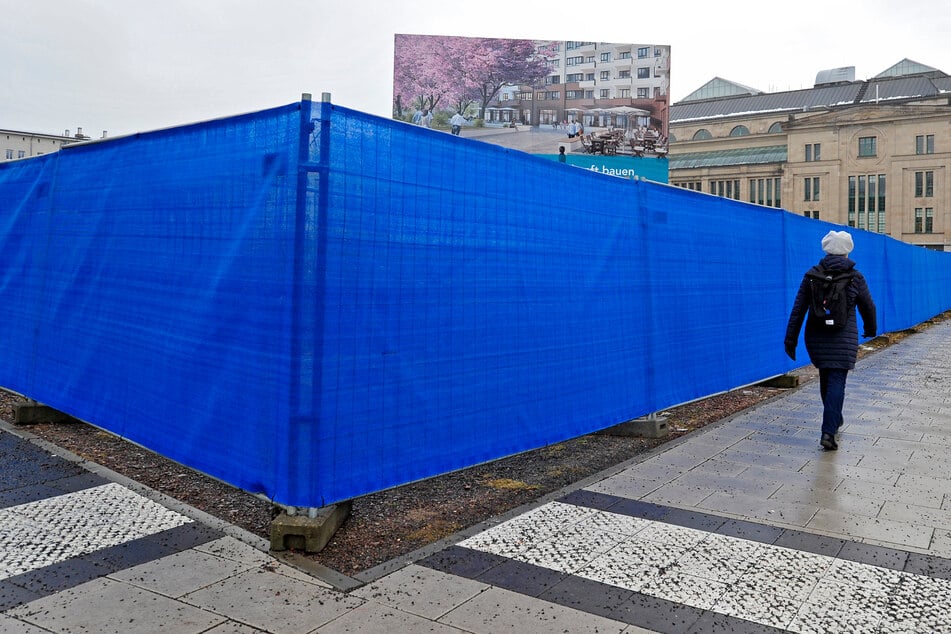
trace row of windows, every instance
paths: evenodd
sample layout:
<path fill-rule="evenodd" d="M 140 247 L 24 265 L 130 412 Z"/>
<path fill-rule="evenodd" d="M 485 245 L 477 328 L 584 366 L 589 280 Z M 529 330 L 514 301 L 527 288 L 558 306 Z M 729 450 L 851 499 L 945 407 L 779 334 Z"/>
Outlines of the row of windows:
<path fill-rule="evenodd" d="M 886 174 L 866 175 L 850 176 L 848 180 L 848 226 L 880 233 L 886 233 Z M 777 178 L 758 178 L 749 180 L 749 202 L 756 204 L 780 207 L 781 180 Z M 740 199 L 740 179 L 709 181 L 709 193 L 723 197 Z M 934 207 L 916 207 L 914 214 L 914 233 L 932 233 L 934 229 Z M 916 172 L 916 197 L 933 196 L 933 171 Z M 805 201 L 819 201 L 820 177 L 806 177 L 804 181 Z M 681 181 L 673 184 L 680 187 L 702 192 L 702 181 Z M 820 210 L 804 210 L 803 216 L 820 219 Z"/>
<path fill-rule="evenodd" d="M 597 91 L 591 89 L 565 90 L 565 99 L 591 99 L 632 98 L 632 90 L 628 88 L 617 88 L 612 95 L 611 88 L 604 88 Z M 535 99 L 539 101 L 561 100 L 561 91 L 540 91 L 535 95 L 531 92 L 519 92 L 511 96 L 506 93 L 501 95 L 498 101 L 503 102 L 514 100 L 519 101 L 531 101 Z M 652 91 L 657 92 L 659 88 L 644 87 L 635 89 L 636 99 L 651 99 Z"/>
<path fill-rule="evenodd" d="M 710 182 L 710 193 L 718 196 L 740 200 L 740 179 L 733 179 L 731 180 L 718 180 Z"/>
<path fill-rule="evenodd" d="M 702 185 L 701 181 L 691 181 L 687 182 L 677 182 L 673 185 L 683 188 L 695 191 L 702 191 Z"/>
<path fill-rule="evenodd" d="M 13 149 L 6 149 L 5 156 L 6 160 L 11 160 L 15 158 Z M 26 154 L 26 150 L 20 150 L 16 151 L 16 155 L 17 154 L 16 158 L 25 158 Z"/>
<path fill-rule="evenodd" d="M 916 135 L 915 140 L 915 154 L 921 155 L 928 154 L 934 154 L 935 150 L 935 137 L 932 133 L 931 135 Z M 873 157 L 877 156 L 877 137 L 872 136 L 870 137 L 860 137 L 858 140 L 858 156 L 863 157 Z"/>
<path fill-rule="evenodd" d="M 915 138 L 915 153 L 919 155 L 924 154 L 933 154 L 935 150 L 935 136 L 933 135 L 917 135 Z M 859 140 L 859 156 L 875 156 L 877 152 L 877 141 L 876 137 L 861 137 Z M 805 161 L 808 162 L 821 160 L 820 154 L 821 146 L 819 143 L 805 145 Z"/>
<path fill-rule="evenodd" d="M 588 81 L 595 82 L 595 73 L 592 72 L 588 73 L 569 73 L 565 75 L 565 83 Z M 641 67 L 636 69 L 636 75 L 637 79 L 651 79 L 651 67 Z M 545 78 L 545 85 L 554 85 L 561 84 L 561 75 L 552 75 Z M 619 69 L 617 73 L 616 79 L 630 79 L 632 76 L 630 69 Z M 612 78 L 610 69 L 599 72 L 598 76 L 601 81 L 610 81 Z M 653 76 L 657 77 L 659 76 L 656 72 Z"/>
<path fill-rule="evenodd" d="M 639 47 L 636 51 L 636 55 L 638 59 L 647 59 L 650 55 L 650 47 Z M 614 59 L 631 59 L 632 55 L 631 51 L 620 51 Z M 602 52 L 600 56 L 600 61 L 605 62 L 609 62 L 612 60 L 612 56 L 611 52 Z M 658 47 L 654 49 L 654 56 L 658 57 L 662 56 L 662 49 Z"/>
<path fill-rule="evenodd" d="M 594 56 L 572 56 L 565 59 L 566 66 L 574 66 L 588 64 L 594 64 L 596 60 Z M 630 53 L 620 53 L 616 58 L 618 60 L 624 60 L 631 59 Z M 611 62 L 610 53 L 601 53 L 601 62 Z M 560 64 L 554 63 L 556 67 Z"/>
<path fill-rule="evenodd" d="M 877 157 L 877 137 L 870 136 L 858 138 L 858 157 Z M 916 135 L 915 140 L 915 154 L 933 154 L 935 150 L 935 135 Z M 821 144 L 815 143 L 804 145 L 805 162 L 821 161 Z M 729 136 L 734 137 L 749 135 L 751 131 L 744 125 L 738 125 L 731 129 Z M 705 140 L 714 138 L 709 130 L 701 128 L 694 133 L 692 140 Z M 766 133 L 778 133 L 782 131 L 781 123 L 777 122 L 771 125 Z"/>
<path fill-rule="evenodd" d="M 934 171 L 920 171 L 915 173 L 915 197 L 934 197 Z M 820 194 L 820 177 L 806 177 L 804 180 L 804 201 L 818 201 Z M 864 181 L 865 177 L 858 177 L 857 186 L 861 189 L 864 185 Z M 884 176 L 880 178 L 881 189 L 880 193 L 884 196 Z M 850 178 L 850 196 L 854 194 L 853 189 L 856 185 Z M 869 181 L 870 192 L 874 194 L 874 183 Z"/>
<path fill-rule="evenodd" d="M 774 207 L 781 207 L 781 180 L 778 176 L 774 178 L 766 178 L 750 179 L 749 184 L 749 202 L 756 204 Z"/>
<path fill-rule="evenodd" d="M 750 131 L 747 126 L 741 124 L 732 128 L 729 134 L 730 137 L 746 136 L 750 134 Z M 701 128 L 694 133 L 692 140 L 706 140 L 714 138 L 712 134 L 708 129 Z M 776 122 L 771 125 L 767 132 L 771 134 L 782 132 L 782 123 Z"/>
<path fill-rule="evenodd" d="M 749 178 L 749 202 L 761 205 L 775 207 L 781 207 L 781 178 L 777 177 L 772 178 Z M 727 179 L 725 180 L 714 180 L 709 182 L 709 193 L 718 196 L 739 200 L 741 199 L 741 179 Z M 680 181 L 672 184 L 679 187 L 696 191 L 702 191 L 702 181 Z"/>

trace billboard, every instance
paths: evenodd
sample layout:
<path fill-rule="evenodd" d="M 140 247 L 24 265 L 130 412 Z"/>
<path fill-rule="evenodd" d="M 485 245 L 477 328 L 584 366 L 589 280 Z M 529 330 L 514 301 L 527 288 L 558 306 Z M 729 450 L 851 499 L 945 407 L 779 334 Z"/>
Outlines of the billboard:
<path fill-rule="evenodd" d="M 639 177 L 667 183 L 667 143 L 669 132 L 670 45 L 513 39 L 397 34 L 394 44 L 393 118 L 412 124 L 544 156 L 571 165 L 626 178 Z"/>

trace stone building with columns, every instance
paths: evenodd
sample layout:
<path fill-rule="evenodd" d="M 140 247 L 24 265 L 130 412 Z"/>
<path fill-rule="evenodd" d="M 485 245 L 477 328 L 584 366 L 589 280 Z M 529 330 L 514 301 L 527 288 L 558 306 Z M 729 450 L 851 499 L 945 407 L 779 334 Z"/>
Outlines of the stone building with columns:
<path fill-rule="evenodd" d="M 853 66 L 820 72 L 813 88 L 768 94 L 718 77 L 670 107 L 670 184 L 767 206 L 855 228 L 886 234 L 900 240 L 938 250 L 951 250 L 951 181 L 951 77 L 942 71 L 905 59 L 870 79 L 855 81 Z"/>

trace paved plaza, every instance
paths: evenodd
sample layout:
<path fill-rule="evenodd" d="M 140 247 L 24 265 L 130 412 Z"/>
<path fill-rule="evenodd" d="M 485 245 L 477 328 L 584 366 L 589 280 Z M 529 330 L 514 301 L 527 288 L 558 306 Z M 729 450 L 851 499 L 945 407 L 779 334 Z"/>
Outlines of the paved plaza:
<path fill-rule="evenodd" d="M 818 444 L 821 405 L 814 381 L 751 409 L 669 443 L 644 456 L 524 508 L 351 579 L 325 571 L 303 571 L 267 554 L 267 542 L 89 463 L 83 463 L 30 436 L 27 428 L 0 428 L 0 632 L 340 633 L 453 632 L 951 632 L 951 337 L 951 323 L 943 321 L 859 361 L 846 389 L 846 417 L 837 452 L 823 451 Z"/>

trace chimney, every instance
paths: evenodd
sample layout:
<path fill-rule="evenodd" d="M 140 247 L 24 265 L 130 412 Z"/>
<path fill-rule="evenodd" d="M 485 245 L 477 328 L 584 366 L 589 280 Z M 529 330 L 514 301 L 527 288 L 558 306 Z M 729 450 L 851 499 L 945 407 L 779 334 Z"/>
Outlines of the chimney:
<path fill-rule="evenodd" d="M 107 138 L 107 131 L 105 130 L 103 130 L 101 139 L 102 138 L 103 139 Z"/>
<path fill-rule="evenodd" d="M 66 129 L 64 135 L 64 136 L 69 137 L 70 135 L 70 130 L 68 129 Z"/>
<path fill-rule="evenodd" d="M 75 136 L 80 139 L 83 138 L 82 129 L 83 128 L 79 127 L 77 128 L 77 132 Z"/>

